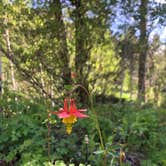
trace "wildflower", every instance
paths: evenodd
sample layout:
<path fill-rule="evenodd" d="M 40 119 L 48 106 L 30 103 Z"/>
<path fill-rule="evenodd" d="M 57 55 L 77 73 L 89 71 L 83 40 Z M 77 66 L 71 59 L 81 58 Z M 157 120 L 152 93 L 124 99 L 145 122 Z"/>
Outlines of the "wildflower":
<path fill-rule="evenodd" d="M 88 116 L 88 115 L 81 113 L 86 111 L 86 109 L 77 109 L 76 107 L 75 100 L 73 99 L 64 99 L 64 108 L 60 108 L 59 111 L 60 112 L 52 112 L 55 114 L 60 118 L 62 118 L 62 124 L 63 122 L 66 126 L 66 131 L 69 135 L 72 131 L 72 126 L 77 120 L 77 118 L 87 118 Z"/>

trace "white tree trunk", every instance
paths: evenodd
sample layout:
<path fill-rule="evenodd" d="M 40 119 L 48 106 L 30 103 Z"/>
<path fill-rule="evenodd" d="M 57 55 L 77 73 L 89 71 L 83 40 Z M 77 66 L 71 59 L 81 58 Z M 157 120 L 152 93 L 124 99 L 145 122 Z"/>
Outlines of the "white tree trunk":
<path fill-rule="evenodd" d="M 16 84 L 14 70 L 14 66 L 12 62 L 10 60 L 10 67 L 11 75 L 12 85 L 12 89 L 15 91 L 17 89 Z"/>
<path fill-rule="evenodd" d="M 12 87 L 13 90 L 16 90 L 16 84 L 14 71 L 14 67 L 12 62 L 10 59 L 10 71 L 11 75 Z M 9 31 L 7 28 L 5 31 L 5 36 L 7 48 L 8 54 L 10 58 L 12 56 L 11 53 L 10 39 L 9 35 Z"/>

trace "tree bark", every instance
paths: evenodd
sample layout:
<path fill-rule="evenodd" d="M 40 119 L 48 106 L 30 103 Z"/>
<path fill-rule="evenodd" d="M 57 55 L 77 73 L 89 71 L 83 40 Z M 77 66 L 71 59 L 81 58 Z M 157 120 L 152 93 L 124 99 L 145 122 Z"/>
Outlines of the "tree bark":
<path fill-rule="evenodd" d="M 60 47 L 58 49 L 58 55 L 61 59 L 62 63 L 62 76 L 64 83 L 64 85 L 70 84 L 71 82 L 71 71 L 69 65 L 70 58 L 69 55 L 67 43 L 67 38 L 66 34 L 65 25 L 63 21 L 63 17 L 62 10 L 61 1 L 59 0 L 53 0 L 53 2 L 51 3 L 51 7 L 54 8 L 55 24 L 54 26 L 55 30 L 55 36 L 59 43 L 60 43 L 59 45 Z"/>
<path fill-rule="evenodd" d="M 85 78 L 85 74 L 84 71 L 83 71 L 89 56 L 89 52 L 90 48 L 88 50 L 88 46 L 86 42 L 87 38 L 87 35 L 88 31 L 86 31 L 86 28 L 84 22 L 84 13 L 85 11 L 81 0 L 75 0 L 77 1 L 73 1 L 73 3 L 75 6 L 76 7 L 74 12 L 75 16 L 75 38 L 76 42 L 75 49 L 75 67 L 77 75 L 77 83 L 83 85 L 88 91 L 88 87 L 87 78 Z M 83 89 L 79 88 L 77 91 L 78 97 L 80 101 L 80 102 L 84 103 L 88 102 L 85 100 L 87 95 L 85 91 Z"/>
<path fill-rule="evenodd" d="M 146 28 L 147 22 L 147 10 L 148 0 L 141 0 L 140 11 L 140 40 L 139 42 L 140 46 L 139 61 L 138 78 L 138 101 L 141 102 L 145 102 L 145 83 L 146 67 L 147 51 L 148 42 L 147 35 L 147 26 Z"/>
<path fill-rule="evenodd" d="M 41 63 L 39 65 L 40 67 L 40 71 L 41 83 L 42 88 L 41 91 L 43 97 L 46 97 L 46 94 L 42 92 L 42 89 L 46 89 L 45 84 L 45 82 L 43 76 L 43 67 Z"/>
<path fill-rule="evenodd" d="M 11 60 L 10 62 L 10 67 L 11 75 L 12 85 L 12 89 L 15 91 L 17 88 L 15 78 L 14 70 L 14 66 Z"/>
<path fill-rule="evenodd" d="M 2 56 L 0 54 L 0 96 L 2 93 Z"/>
<path fill-rule="evenodd" d="M 7 52 L 9 56 L 10 58 L 11 56 L 11 46 L 10 41 L 9 30 L 7 29 L 5 29 L 5 36 L 7 48 Z M 16 90 L 16 84 L 14 71 L 14 67 L 12 62 L 9 58 L 10 64 L 10 71 L 11 75 L 12 87 L 13 90 Z"/>

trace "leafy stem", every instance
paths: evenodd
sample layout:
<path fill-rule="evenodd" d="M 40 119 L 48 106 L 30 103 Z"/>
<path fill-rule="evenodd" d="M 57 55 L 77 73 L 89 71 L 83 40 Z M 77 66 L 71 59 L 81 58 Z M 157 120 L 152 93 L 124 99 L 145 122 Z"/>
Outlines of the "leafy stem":
<path fill-rule="evenodd" d="M 96 126 L 97 131 L 99 136 L 100 142 L 101 147 L 104 152 L 104 156 L 106 156 L 106 152 L 103 139 L 101 131 L 100 124 L 99 122 L 97 113 L 94 107 L 93 98 L 92 94 L 90 93 L 89 92 L 84 86 L 80 84 L 76 84 L 70 92 L 71 95 L 77 88 L 82 88 L 86 93 L 89 98 L 90 103 L 90 107 L 94 115 L 94 119 Z"/>

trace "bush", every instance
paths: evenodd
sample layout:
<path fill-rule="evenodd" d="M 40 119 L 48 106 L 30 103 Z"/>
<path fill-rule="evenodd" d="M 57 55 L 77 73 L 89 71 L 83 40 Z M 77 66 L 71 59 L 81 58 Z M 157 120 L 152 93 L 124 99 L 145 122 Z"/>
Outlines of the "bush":
<path fill-rule="evenodd" d="M 120 149 L 124 150 L 126 154 L 126 163 L 128 159 L 135 158 L 135 160 L 139 160 L 139 162 L 148 160 L 155 165 L 160 163 L 165 164 L 166 145 L 165 118 L 165 110 L 163 111 L 159 108 L 155 109 L 151 106 L 141 108 L 134 104 L 127 103 L 125 104 L 119 104 L 109 105 L 107 104 L 103 105 L 99 105 L 95 108 L 99 111 L 98 112 L 100 119 L 101 128 L 105 139 L 105 142 L 112 145 L 112 151 L 119 153 Z M 119 145 L 119 149 L 113 149 L 113 145 Z"/>
<path fill-rule="evenodd" d="M 42 123 L 46 117 L 46 113 L 45 108 L 40 105 L 36 104 L 31 101 L 25 99 L 19 95 L 12 93 L 6 93 L 2 97 L 0 101 L 1 105 L 0 106 L 2 111 L 1 112 L 0 133 L 1 131 L 0 140 L 0 158 L 1 162 L 8 163 L 14 163 L 12 164 L 20 163 L 20 165 L 26 165 L 24 164 L 32 160 L 34 164 L 41 163 L 47 159 L 46 146 L 45 148 L 46 143 L 47 127 Z"/>

